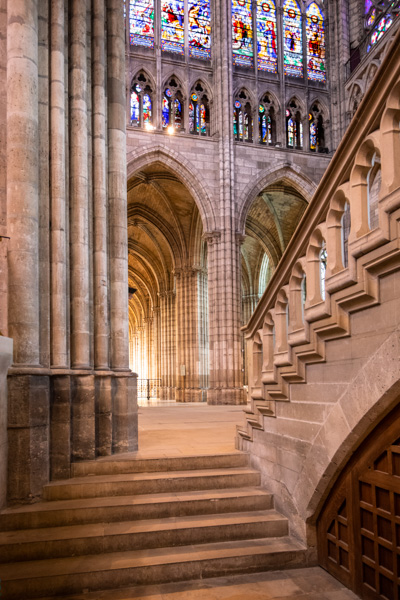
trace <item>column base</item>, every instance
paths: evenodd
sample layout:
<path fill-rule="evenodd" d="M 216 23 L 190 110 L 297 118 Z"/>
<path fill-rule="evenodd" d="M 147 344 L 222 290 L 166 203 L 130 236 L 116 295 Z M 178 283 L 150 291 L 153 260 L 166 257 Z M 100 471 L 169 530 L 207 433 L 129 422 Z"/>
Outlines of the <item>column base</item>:
<path fill-rule="evenodd" d="M 10 372 L 8 376 L 8 412 L 7 416 L 8 452 L 8 463 L 7 500 L 9 504 L 33 501 L 41 496 L 43 487 L 51 480 L 58 480 L 70 477 L 72 463 L 84 460 L 93 460 L 100 456 L 136 451 L 138 446 L 137 395 L 137 376 L 129 372 L 110 372 L 96 373 L 92 371 L 77 374 L 66 369 L 54 373 L 47 369 L 47 374 Z"/>
<path fill-rule="evenodd" d="M 243 388 L 214 388 L 210 387 L 207 392 L 207 404 L 212 405 L 245 405 L 247 402 L 245 393 Z"/>
<path fill-rule="evenodd" d="M 199 402 L 203 402 L 203 390 L 200 388 L 176 388 L 176 402 L 186 403 Z"/>

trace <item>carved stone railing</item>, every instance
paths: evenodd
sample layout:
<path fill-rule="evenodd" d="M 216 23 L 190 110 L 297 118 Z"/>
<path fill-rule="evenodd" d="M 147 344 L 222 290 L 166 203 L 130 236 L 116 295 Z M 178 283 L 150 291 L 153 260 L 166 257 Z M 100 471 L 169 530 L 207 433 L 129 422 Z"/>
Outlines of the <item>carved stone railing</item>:
<path fill-rule="evenodd" d="M 246 412 L 246 424 L 237 428 L 240 438 L 252 440 L 254 428 L 263 429 L 265 416 L 276 416 L 276 402 L 290 401 L 292 384 L 307 383 L 307 365 L 326 361 L 326 342 L 351 336 L 351 315 L 380 303 L 380 282 L 382 277 L 400 269 L 400 32 L 398 32 L 388 53 L 337 150 L 314 196 L 252 317 L 244 330 L 248 346 L 250 408 Z M 321 248 L 327 251 L 326 271 L 321 283 Z M 350 211 L 351 226 L 347 236 L 343 223 L 345 208 Z"/>

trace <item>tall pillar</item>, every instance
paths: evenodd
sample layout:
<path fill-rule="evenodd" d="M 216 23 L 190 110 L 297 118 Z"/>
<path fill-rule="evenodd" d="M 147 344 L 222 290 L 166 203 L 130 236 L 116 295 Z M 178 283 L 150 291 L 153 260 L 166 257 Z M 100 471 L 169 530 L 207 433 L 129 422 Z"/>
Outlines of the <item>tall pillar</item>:
<path fill-rule="evenodd" d="M 65 108 L 64 21 L 64 0 L 52 0 L 51 4 L 50 51 L 50 131 L 51 143 L 50 188 L 51 210 L 51 348 L 50 364 L 54 368 L 66 368 L 68 364 L 67 325 L 67 312 L 66 308 L 67 294 L 66 217 L 66 184 L 65 139 Z"/>
<path fill-rule="evenodd" d="M 176 400 L 180 402 L 196 402 L 201 401 L 201 391 L 199 377 L 199 369 L 200 361 L 199 350 L 198 317 L 199 310 L 198 301 L 198 276 L 199 270 L 190 267 L 176 271 L 176 308 L 177 330 L 177 385 Z"/>
<path fill-rule="evenodd" d="M 93 18 L 92 43 L 93 51 L 92 74 L 93 96 L 93 173 L 94 249 L 93 265 L 94 275 L 94 368 L 103 370 L 109 368 L 109 343 L 108 284 L 107 229 L 107 187 L 106 176 L 107 170 L 106 135 L 105 68 L 106 64 L 105 49 L 105 0 L 93 0 Z"/>
<path fill-rule="evenodd" d="M 110 295 L 111 345 L 111 365 L 114 370 L 129 371 L 128 306 L 128 250 L 127 213 L 125 119 L 125 55 L 123 3 L 119 0 L 108 0 L 107 5 L 108 49 L 108 98 L 109 102 L 108 119 L 108 182 L 110 237 L 110 282 L 111 286 Z"/>
<path fill-rule="evenodd" d="M 89 300 L 89 258 L 88 215 L 89 211 L 88 188 L 88 143 L 87 120 L 87 77 L 86 68 L 87 64 L 86 49 L 86 0 L 71 0 L 70 41 L 70 208 L 71 276 L 71 364 L 74 369 L 86 369 L 90 367 L 90 323 Z"/>
<path fill-rule="evenodd" d="M 215 51 L 215 67 L 214 76 L 216 95 L 216 105 L 219 109 L 218 116 L 220 171 L 220 186 L 218 232 L 206 232 L 205 237 L 209 244 L 208 267 L 210 334 L 210 379 L 207 400 L 209 404 L 240 404 L 245 402 L 241 377 L 240 316 L 240 299 L 241 295 L 240 282 L 240 250 L 237 243 L 237 214 L 235 194 L 234 159 L 234 143 L 232 127 L 233 107 L 230 102 L 228 111 L 226 100 L 233 97 L 232 67 L 231 20 L 231 0 L 222 0 L 216 4 L 217 13 L 215 21 L 217 31 L 216 38 L 221 41 Z"/>
<path fill-rule="evenodd" d="M 39 162 L 38 151 L 39 143 L 38 120 L 38 17 L 37 0 L 8 0 L 7 7 L 7 170 L 7 213 L 9 242 L 8 255 L 9 299 L 8 304 L 9 336 L 14 339 L 14 364 L 35 366 L 39 364 L 40 347 L 39 342 L 39 198 Z"/>

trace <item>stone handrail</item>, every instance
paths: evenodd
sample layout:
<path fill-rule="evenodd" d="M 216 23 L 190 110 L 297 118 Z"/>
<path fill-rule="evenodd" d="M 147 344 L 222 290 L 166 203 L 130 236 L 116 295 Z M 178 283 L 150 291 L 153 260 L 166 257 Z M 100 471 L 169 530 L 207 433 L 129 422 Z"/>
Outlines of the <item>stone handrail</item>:
<path fill-rule="evenodd" d="M 246 424 L 237 429 L 242 438 L 251 440 L 254 428 L 263 429 L 263 416 L 275 416 L 276 401 L 290 401 L 291 383 L 307 383 L 307 364 L 325 361 L 325 344 L 330 340 L 351 336 L 350 314 L 380 303 L 380 278 L 400 268 L 400 30 L 358 109 L 265 292 L 244 331 L 248 346 L 250 408 L 246 412 Z M 347 241 L 348 259 L 344 260 L 342 217 L 347 204 L 350 211 L 351 225 Z M 380 179 L 380 188 L 376 206 L 378 222 L 372 225 L 370 216 L 373 180 L 378 183 L 378 171 Z M 325 294 L 321 292 L 320 269 L 320 254 L 323 243 L 327 252 Z"/>

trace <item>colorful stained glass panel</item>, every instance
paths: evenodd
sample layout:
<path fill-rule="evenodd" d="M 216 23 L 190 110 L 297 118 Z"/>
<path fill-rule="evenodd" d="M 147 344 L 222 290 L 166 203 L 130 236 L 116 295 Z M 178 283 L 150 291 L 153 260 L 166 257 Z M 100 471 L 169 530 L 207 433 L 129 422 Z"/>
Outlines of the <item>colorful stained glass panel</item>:
<path fill-rule="evenodd" d="M 307 48 L 307 75 L 310 80 L 324 82 L 326 81 L 325 40 L 324 16 L 317 4 L 315 2 L 309 5 L 306 15 L 306 26 Z"/>
<path fill-rule="evenodd" d="M 130 43 L 133 45 L 139 45 L 154 48 L 154 0 L 130 0 L 129 7 L 130 35 Z"/>
<path fill-rule="evenodd" d="M 169 125 L 170 121 L 170 103 L 167 97 L 165 96 L 164 96 L 162 104 L 162 127 L 165 128 Z"/>
<path fill-rule="evenodd" d="M 184 0 L 162 0 L 161 7 L 161 44 L 162 50 L 182 54 L 184 54 Z"/>
<path fill-rule="evenodd" d="M 150 96 L 148 94 L 144 94 L 143 99 L 143 124 L 146 128 L 146 125 L 151 125 L 152 117 L 152 105 Z"/>
<path fill-rule="evenodd" d="M 276 12 L 274 0 L 257 0 L 257 39 L 258 61 L 258 69 L 276 73 L 277 71 L 277 47 L 276 24 Z"/>
<path fill-rule="evenodd" d="M 252 15 L 252 4 L 251 0 L 232 0 L 232 37 L 233 59 L 233 64 L 241 66 L 253 66 L 253 38 Z"/>
<path fill-rule="evenodd" d="M 138 94 L 134 91 L 132 91 L 131 94 L 131 124 L 134 125 L 139 125 L 140 113 L 140 105 L 139 98 Z"/>
<path fill-rule="evenodd" d="M 284 69 L 285 75 L 289 75 L 297 77 L 303 77 L 303 72 L 302 36 L 302 30 L 301 15 L 299 7 L 295 0 L 286 0 L 283 7 L 284 50 Z"/>
<path fill-rule="evenodd" d="M 208 59 L 211 57 L 211 30 L 210 7 L 210 0 L 188 0 L 188 12 L 189 34 L 189 55 L 195 58 Z"/>
<path fill-rule="evenodd" d="M 367 15 L 372 6 L 372 0 L 365 0 L 365 15 Z"/>

